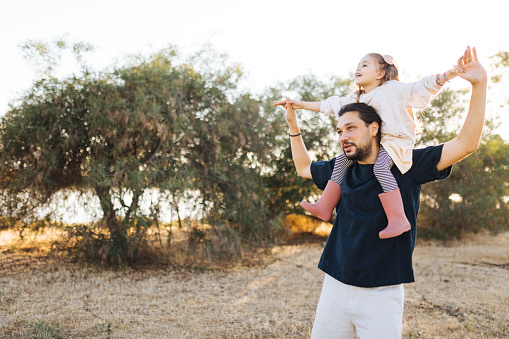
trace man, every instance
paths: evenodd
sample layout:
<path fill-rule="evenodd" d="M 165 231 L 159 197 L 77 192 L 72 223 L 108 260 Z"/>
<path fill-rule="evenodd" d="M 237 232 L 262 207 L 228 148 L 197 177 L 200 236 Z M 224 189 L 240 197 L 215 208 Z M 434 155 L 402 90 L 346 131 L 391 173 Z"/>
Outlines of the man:
<path fill-rule="evenodd" d="M 450 173 L 452 165 L 475 151 L 478 147 L 484 122 L 486 102 L 487 73 L 477 59 L 476 50 L 469 47 L 458 61 L 459 76 L 470 82 L 472 86 L 471 100 L 467 116 L 458 136 L 445 144 L 413 151 L 413 166 L 403 176 L 394 165 L 392 170 L 402 194 L 405 214 L 411 224 L 411 230 L 395 238 L 381 240 L 378 234 L 387 224 L 387 219 L 378 196 L 383 191 L 372 171 L 379 149 L 379 137 L 381 122 L 373 108 L 364 104 L 353 104 L 345 106 L 339 113 L 337 128 L 340 144 L 348 158 L 356 161 L 348 170 L 341 185 L 342 195 L 334 225 L 323 252 L 318 267 L 326 273 L 313 327 L 312 338 L 400 338 L 402 331 L 402 319 L 404 300 L 403 284 L 413 282 L 412 253 L 415 245 L 416 227 L 421 185 L 428 182 L 446 178 Z M 319 189 L 324 189 L 334 167 L 334 160 L 312 163 L 303 142 L 295 111 L 287 98 L 286 115 L 291 142 L 292 156 L 299 175 L 313 180 Z"/>

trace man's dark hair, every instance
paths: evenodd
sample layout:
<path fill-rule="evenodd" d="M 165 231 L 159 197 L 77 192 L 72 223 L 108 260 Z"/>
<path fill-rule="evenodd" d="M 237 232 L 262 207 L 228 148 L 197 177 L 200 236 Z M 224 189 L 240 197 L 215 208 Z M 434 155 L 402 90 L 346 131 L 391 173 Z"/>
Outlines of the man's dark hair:
<path fill-rule="evenodd" d="M 379 115 L 373 107 L 368 105 L 364 103 L 352 103 L 346 105 L 342 107 L 338 113 L 338 117 L 340 117 L 346 113 L 351 111 L 357 112 L 359 117 L 367 126 L 374 122 L 378 123 L 379 129 L 376 137 L 379 144 L 381 140 L 381 133 L 382 121 Z"/>

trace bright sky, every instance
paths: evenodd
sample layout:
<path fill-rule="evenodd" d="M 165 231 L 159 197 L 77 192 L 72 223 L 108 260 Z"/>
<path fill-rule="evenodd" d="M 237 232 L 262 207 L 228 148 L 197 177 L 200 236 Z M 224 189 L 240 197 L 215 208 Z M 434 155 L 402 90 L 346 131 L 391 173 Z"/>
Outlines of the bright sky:
<path fill-rule="evenodd" d="M 34 76 L 32 69 L 21 56 L 19 44 L 29 39 L 42 39 L 50 41 L 68 34 L 70 39 L 88 42 L 96 46 L 96 51 L 88 58 L 96 69 L 102 69 L 126 53 L 139 52 L 146 54 L 176 43 L 183 51 L 193 51 L 207 43 L 213 44 L 219 51 L 228 53 L 232 59 L 242 64 L 254 91 L 311 72 L 323 77 L 331 74 L 346 76 L 353 72 L 360 58 L 369 51 L 393 55 L 402 69 L 405 81 L 417 80 L 421 76 L 445 71 L 454 64 L 468 44 L 477 47 L 480 59 L 487 69 L 490 63 L 488 57 L 500 51 L 509 51 L 507 12 L 501 8 L 501 0 L 484 0 L 475 5 L 471 1 L 443 0 L 410 1 L 406 0 L 387 1 L 340 1 L 260 0 L 256 1 L 228 0 L 143 0 L 94 0 L 82 1 L 56 0 L 22 0 L 3 2 L 0 18 L 1 35 L 0 40 L 0 116 L 8 110 L 7 104 L 30 86 Z M 466 87 L 464 80 L 456 79 L 449 86 Z M 505 117 L 501 131 L 509 131 L 509 118 Z M 502 102 L 501 98 L 494 100 L 494 107 Z M 501 93 L 500 88 L 492 93 Z"/>

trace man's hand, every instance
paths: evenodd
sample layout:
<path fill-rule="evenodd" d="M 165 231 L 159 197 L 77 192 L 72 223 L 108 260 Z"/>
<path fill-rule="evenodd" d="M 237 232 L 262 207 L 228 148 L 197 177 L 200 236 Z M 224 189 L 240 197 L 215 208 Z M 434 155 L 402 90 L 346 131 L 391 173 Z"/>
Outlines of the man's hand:
<path fill-rule="evenodd" d="M 286 110 L 286 119 L 289 126 L 292 127 L 292 125 L 297 123 L 296 113 L 296 109 L 292 102 L 293 101 L 289 98 L 285 98 L 287 99 L 284 101 L 280 101 L 283 102 L 279 105 L 282 105 Z"/>
<path fill-rule="evenodd" d="M 463 54 L 458 60 L 458 66 L 462 69 L 457 75 L 468 81 L 473 85 L 480 83 L 487 83 L 487 74 L 485 70 L 478 60 L 477 53 L 475 47 L 471 49 L 469 45 Z"/>

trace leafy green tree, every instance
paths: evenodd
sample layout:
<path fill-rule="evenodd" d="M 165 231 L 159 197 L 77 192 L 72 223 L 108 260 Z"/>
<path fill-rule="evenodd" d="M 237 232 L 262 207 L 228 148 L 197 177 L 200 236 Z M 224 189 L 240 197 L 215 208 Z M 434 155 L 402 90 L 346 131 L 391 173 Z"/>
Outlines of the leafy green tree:
<path fill-rule="evenodd" d="M 28 90 L 0 121 L 0 167 L 2 199 L 4 214 L 23 220 L 33 216 L 37 208 L 48 203 L 57 192 L 75 190 L 94 194 L 98 197 L 103 214 L 102 225 L 107 232 L 97 235 L 100 253 L 108 260 L 126 262 L 135 261 L 141 241 L 157 215 L 145 216 L 139 207 L 146 191 L 156 189 L 174 203 L 193 195 L 202 222 L 221 229 L 228 228 L 234 236 L 253 241 L 269 239 L 278 227 L 278 213 L 268 207 L 266 185 L 262 172 L 272 164 L 272 149 L 266 145 L 274 144 L 282 122 L 269 114 L 261 114 L 261 102 L 236 87 L 243 74 L 238 65 L 228 63 L 227 58 L 208 49 L 184 61 L 174 48 L 168 48 L 148 57 L 134 56 L 129 63 L 98 73 L 85 68 L 82 74 L 61 79 L 46 74 Z M 171 204 L 162 208 L 179 208 Z"/>

